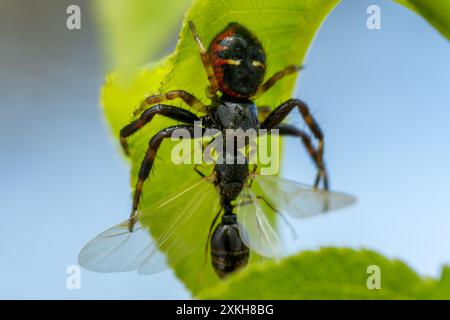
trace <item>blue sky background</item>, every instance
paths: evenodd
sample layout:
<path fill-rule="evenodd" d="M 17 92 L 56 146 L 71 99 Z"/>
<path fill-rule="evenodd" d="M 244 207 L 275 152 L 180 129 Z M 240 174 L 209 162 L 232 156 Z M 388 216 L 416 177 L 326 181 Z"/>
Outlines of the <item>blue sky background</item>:
<path fill-rule="evenodd" d="M 331 14 L 316 37 L 305 63 L 306 67 L 299 80 L 295 96 L 300 97 L 310 105 L 326 134 L 327 158 L 333 188 L 357 195 L 358 202 L 356 206 L 326 216 L 295 222 L 299 238 L 290 250 L 311 249 L 328 245 L 372 248 L 392 258 L 401 258 L 422 275 L 438 276 L 444 263 L 450 263 L 450 128 L 450 50 L 449 43 L 420 17 L 390 1 L 345 0 Z M 80 32 L 70 32 L 64 28 L 68 1 L 24 1 L 2 0 L 0 7 L 0 193 L 0 298 L 55 298 L 59 299 L 98 298 L 189 298 L 188 293 L 170 271 L 152 276 L 139 276 L 133 272 L 120 274 L 98 274 L 82 270 L 82 289 L 71 291 L 66 288 L 66 267 L 75 263 L 80 247 L 95 234 L 125 218 L 129 209 L 128 168 L 117 152 L 98 107 L 98 90 L 102 82 L 102 66 L 93 29 L 86 15 Z M 312 182 L 313 168 L 296 139 L 287 139 L 282 175 L 294 180 Z M 382 30 L 371 31 L 366 28 L 366 9 L 371 3 L 381 6 Z M 292 122 L 301 125 L 300 117 L 294 116 Z M 87 7 L 85 2 L 80 2 L 82 9 Z"/>

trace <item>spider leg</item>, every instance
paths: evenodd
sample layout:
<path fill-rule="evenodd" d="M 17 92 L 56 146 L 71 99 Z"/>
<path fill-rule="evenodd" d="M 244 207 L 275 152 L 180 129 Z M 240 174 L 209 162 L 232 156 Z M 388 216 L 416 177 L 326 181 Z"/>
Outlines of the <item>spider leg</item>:
<path fill-rule="evenodd" d="M 300 137 L 308 152 L 314 161 L 318 170 L 314 185 L 317 188 L 320 182 L 321 178 L 323 178 L 323 184 L 325 189 L 328 190 L 328 176 L 323 162 L 324 142 L 324 137 L 321 129 L 310 113 L 309 109 L 305 103 L 296 99 L 291 99 L 282 104 L 278 107 L 265 119 L 261 125 L 261 128 L 268 129 L 279 129 L 280 134 Z M 298 108 L 305 122 L 315 138 L 318 140 L 318 145 L 317 149 L 314 148 L 308 135 L 304 132 L 292 126 L 282 125 L 281 123 L 294 108 Z"/>
<path fill-rule="evenodd" d="M 162 105 L 158 104 L 145 110 L 138 119 L 133 121 L 121 129 L 120 134 L 120 142 L 124 151 L 126 155 L 129 155 L 128 145 L 126 139 L 151 121 L 156 114 L 162 115 L 171 119 L 185 123 L 192 124 L 196 121 L 201 120 L 198 116 L 191 112 L 187 110 L 180 108 L 172 106 L 166 105 Z"/>
<path fill-rule="evenodd" d="M 170 138 L 175 130 L 187 130 L 193 137 L 194 133 L 195 127 L 191 125 L 176 125 L 164 129 L 155 134 L 151 139 L 147 150 L 143 160 L 141 164 L 134 192 L 132 208 L 129 223 L 129 230 L 131 231 L 133 227 L 137 220 L 137 213 L 142 192 L 143 185 L 145 181 L 149 176 L 151 170 L 158 150 L 162 142 L 166 138 Z M 201 129 L 204 131 L 204 128 Z"/>
<path fill-rule="evenodd" d="M 215 79 L 208 52 L 207 51 L 200 38 L 192 21 L 189 21 L 189 25 L 194 37 L 195 42 L 196 42 L 200 52 L 200 56 L 208 78 L 209 85 L 207 91 L 207 95 L 210 97 L 214 97 L 218 91 L 218 87 L 217 80 Z"/>
<path fill-rule="evenodd" d="M 279 130 L 279 134 L 283 136 L 292 136 L 301 138 L 303 144 L 309 155 L 314 162 L 318 170 L 315 181 L 314 186 L 317 187 L 320 181 L 320 178 L 323 177 L 324 188 L 328 190 L 328 176 L 326 168 L 324 163 L 319 159 L 319 151 L 314 148 L 314 147 L 311 141 L 310 135 L 294 126 L 285 124 L 282 124 L 274 128 Z M 323 148 L 320 152 L 324 153 L 323 152 Z"/>
<path fill-rule="evenodd" d="M 277 72 L 260 86 L 258 90 L 257 95 L 261 95 L 267 91 L 280 80 L 286 76 L 294 73 L 297 72 L 303 68 L 302 66 L 292 65 L 286 67 L 282 70 Z"/>
<path fill-rule="evenodd" d="M 186 91 L 182 90 L 174 90 L 166 93 L 152 95 L 144 99 L 138 108 L 133 112 L 133 116 L 136 116 L 142 112 L 148 106 L 167 101 L 176 99 L 178 98 L 182 100 L 189 106 L 199 112 L 206 113 L 207 111 L 207 106 L 203 104 L 200 100 L 191 94 Z"/>

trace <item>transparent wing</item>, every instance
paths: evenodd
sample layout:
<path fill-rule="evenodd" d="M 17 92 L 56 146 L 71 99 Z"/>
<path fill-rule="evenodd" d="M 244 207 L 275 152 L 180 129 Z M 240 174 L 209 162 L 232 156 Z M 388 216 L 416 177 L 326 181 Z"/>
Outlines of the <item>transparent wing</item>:
<path fill-rule="evenodd" d="M 242 192 L 237 202 L 237 208 L 236 210 L 241 239 L 251 249 L 260 255 L 271 258 L 277 257 L 281 254 L 282 248 L 280 239 L 275 231 L 275 227 L 269 220 L 261 207 L 259 202 L 256 196 L 250 188 L 245 188 Z"/>
<path fill-rule="evenodd" d="M 241 237 L 245 244 L 251 249 L 260 255 L 265 257 L 272 258 L 279 257 L 282 253 L 282 245 L 278 231 L 275 225 L 276 220 L 267 218 L 275 213 L 281 215 L 285 213 L 295 217 L 307 217 L 337 209 L 353 204 L 356 199 L 352 196 L 341 193 L 327 191 L 314 189 L 313 187 L 274 176 L 268 176 L 254 175 L 252 189 L 246 187 L 238 198 L 236 211 Z M 295 233 L 290 224 L 286 221 L 291 230 Z"/>
<path fill-rule="evenodd" d="M 99 272 L 117 272 L 138 269 L 148 257 L 153 257 L 156 263 L 156 259 L 163 268 L 164 257 L 157 249 L 157 247 L 150 234 L 150 232 L 139 223 L 136 224 L 133 232 L 128 232 L 128 220 L 105 231 L 87 243 L 80 252 L 78 259 L 79 264 L 83 267 L 89 270 Z"/>
<path fill-rule="evenodd" d="M 156 273 L 167 268 L 169 263 L 173 265 L 185 258 L 207 240 L 208 227 L 219 209 L 219 205 L 215 188 L 207 179 L 200 179 L 191 185 L 172 195 L 161 200 L 153 205 L 143 208 L 139 213 L 139 220 L 130 233 L 128 228 L 129 220 L 123 222 L 105 231 L 86 244 L 81 251 L 78 260 L 80 265 L 89 270 L 100 272 L 115 272 L 128 271 L 137 269 L 139 273 L 146 274 Z"/>
<path fill-rule="evenodd" d="M 307 185 L 273 176 L 256 175 L 253 182 L 258 190 L 258 194 L 261 193 L 261 198 L 270 206 L 283 213 L 296 217 L 308 217 L 345 207 L 353 204 L 356 200 L 354 197 L 346 194 L 316 189 Z"/>

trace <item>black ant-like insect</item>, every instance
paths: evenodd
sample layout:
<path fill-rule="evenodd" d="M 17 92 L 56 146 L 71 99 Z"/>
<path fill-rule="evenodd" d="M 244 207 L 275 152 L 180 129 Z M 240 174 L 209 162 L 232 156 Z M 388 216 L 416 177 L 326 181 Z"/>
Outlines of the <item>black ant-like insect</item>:
<path fill-rule="evenodd" d="M 136 268 L 145 273 L 153 273 L 142 266 L 150 260 L 135 260 L 134 264 L 119 267 L 104 265 L 111 260 L 99 261 L 94 256 L 99 244 L 103 245 L 113 236 L 129 236 L 136 231 L 135 224 L 139 222 L 139 205 L 144 181 L 149 177 L 158 149 L 164 139 L 169 138 L 175 130 L 184 129 L 194 135 L 195 122 L 200 120 L 203 126 L 202 130 L 217 129 L 224 133 L 226 129 L 268 129 L 278 129 L 279 135 L 299 137 L 317 168 L 317 173 L 313 188 L 308 189 L 295 185 L 296 190 L 303 188 L 303 192 L 322 192 L 320 199 L 316 200 L 323 203 L 326 195 L 327 206 L 315 209 L 305 213 L 295 205 L 288 207 L 287 201 L 277 203 L 279 208 L 298 212 L 296 216 L 305 216 L 334 209 L 349 204 L 353 201 L 351 197 L 343 198 L 341 194 L 334 205 L 329 202 L 333 193 L 325 192 L 328 188 L 328 179 L 323 159 L 324 143 L 323 133 L 304 102 L 297 99 L 289 99 L 269 113 L 267 107 L 257 107 L 253 101 L 255 97 L 263 94 L 284 77 L 299 71 L 300 67 L 292 65 L 276 73 L 264 82 L 266 70 L 266 57 L 263 47 L 256 37 L 241 24 L 231 23 L 214 38 L 207 49 L 202 42 L 193 23 L 189 22 L 209 83 L 207 94 L 211 101 L 211 105 L 205 105 L 190 93 L 182 90 L 177 90 L 151 96 L 145 99 L 135 113 L 141 113 L 139 118 L 124 127 L 120 132 L 120 142 L 127 155 L 128 147 L 126 139 L 151 121 L 156 114 L 178 121 L 183 124 L 168 127 L 155 134 L 151 139 L 140 169 L 134 193 L 130 219 L 125 223 L 107 231 L 89 243 L 83 250 L 80 256 L 80 263 L 89 269 L 100 271 L 121 271 Z M 220 208 L 209 229 L 207 246 L 210 238 L 212 262 L 215 271 L 221 277 L 246 264 L 249 257 L 248 245 L 262 255 L 271 256 L 262 248 L 252 247 L 251 241 L 238 224 L 237 217 L 233 210 L 236 206 L 235 201 L 240 195 L 251 176 L 248 163 L 240 164 L 236 161 L 224 163 L 216 163 L 214 167 L 213 182 L 217 188 L 220 196 Z M 282 123 L 290 112 L 297 108 L 318 144 L 314 146 L 308 133 L 293 126 Z M 183 108 L 162 104 L 173 99 L 180 99 L 202 115 L 200 116 Z M 249 195 L 250 201 L 260 199 L 277 211 L 264 197 Z M 221 221 L 212 233 L 212 229 L 221 213 L 223 213 Z M 170 237 L 174 237 L 172 232 L 164 238 L 164 243 L 168 243 Z M 316 189 L 323 180 L 323 192 Z M 165 205 L 153 210 L 164 211 Z M 267 116 L 260 121 L 262 114 Z M 245 206 L 247 199 L 240 204 Z M 271 193 L 283 196 L 275 191 Z M 128 232 L 123 230 L 126 225 Z M 203 177 L 202 172 L 196 171 Z M 273 187 L 267 184 L 267 188 Z"/>

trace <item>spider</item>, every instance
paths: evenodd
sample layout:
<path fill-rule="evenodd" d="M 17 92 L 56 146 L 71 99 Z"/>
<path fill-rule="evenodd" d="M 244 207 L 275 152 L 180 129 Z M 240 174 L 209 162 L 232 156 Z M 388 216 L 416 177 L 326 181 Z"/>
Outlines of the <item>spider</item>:
<path fill-rule="evenodd" d="M 193 133 L 195 121 L 202 121 L 205 130 L 208 128 L 221 130 L 230 129 L 278 129 L 281 136 L 290 136 L 299 137 L 318 170 L 314 184 L 315 189 L 319 186 L 322 177 L 324 189 L 328 189 L 328 179 L 323 159 L 324 145 L 324 136 L 319 126 L 311 114 L 308 107 L 303 101 L 296 99 L 289 99 L 269 113 L 270 108 L 266 106 L 255 106 L 254 100 L 256 96 L 262 95 L 281 79 L 300 70 L 300 66 L 290 65 L 271 76 L 267 81 L 263 82 L 266 70 L 266 57 L 265 52 L 260 42 L 247 28 L 237 23 L 231 23 L 221 32 L 214 37 L 207 50 L 200 38 L 192 21 L 188 22 L 199 49 L 201 58 L 209 83 L 207 94 L 211 101 L 211 105 L 206 105 L 193 95 L 183 90 L 175 90 L 147 97 L 135 112 L 141 116 L 122 128 L 120 132 L 120 141 L 125 154 L 129 155 L 128 146 L 126 139 L 151 122 L 154 116 L 158 114 L 177 121 L 183 124 L 165 128 L 153 136 L 140 167 L 138 178 L 134 192 L 131 216 L 135 214 L 138 209 L 144 181 L 148 178 L 160 145 L 165 138 L 169 138 L 176 129 L 185 129 Z M 318 141 L 317 148 L 313 146 L 310 135 L 294 126 L 281 123 L 293 109 L 298 109 L 307 126 Z M 200 117 L 196 114 L 185 109 L 161 103 L 175 99 L 181 99 L 189 106 L 203 115 Z M 224 178 L 222 185 L 226 186 L 227 178 L 218 173 L 219 177 Z M 224 199 L 223 203 L 227 203 L 229 199 Z"/>
<path fill-rule="evenodd" d="M 129 155 L 127 138 L 152 121 L 154 115 L 160 115 L 177 121 L 181 124 L 164 128 L 153 136 L 141 164 L 134 192 L 128 231 L 133 232 L 133 226 L 137 219 L 139 205 L 144 181 L 148 178 L 159 148 L 163 140 L 170 137 L 175 130 L 183 129 L 193 134 L 195 121 L 202 121 L 202 130 L 215 129 L 223 132 L 227 129 L 278 129 L 279 135 L 299 137 L 318 170 L 313 186 L 316 190 L 322 180 L 324 189 L 328 190 L 328 179 L 323 159 L 324 145 L 324 137 L 321 129 L 311 114 L 307 105 L 299 99 L 289 99 L 273 110 L 265 106 L 256 106 L 254 102 L 255 97 L 262 95 L 281 79 L 300 70 L 299 66 L 291 65 L 276 73 L 265 81 L 266 67 L 266 54 L 260 42 L 247 28 L 237 23 L 231 23 L 222 31 L 215 36 L 207 50 L 198 34 L 194 25 L 190 20 L 189 25 L 199 50 L 201 59 L 208 79 L 207 96 L 212 102 L 207 106 L 189 92 L 182 90 L 176 90 L 147 97 L 135 112 L 139 117 L 120 130 L 120 141 L 124 152 Z M 222 224 L 217 227 L 211 239 L 211 244 L 214 268 L 221 276 L 246 263 L 249 255 L 248 248 L 240 241 L 232 202 L 239 196 L 250 174 L 248 164 L 227 163 L 214 165 L 214 184 L 218 187 L 221 207 L 223 211 Z M 282 123 L 293 109 L 298 109 L 303 119 L 317 142 L 317 147 L 313 144 L 310 134 L 291 125 Z M 201 115 L 192 112 L 185 109 L 162 103 L 179 98 Z M 237 246 L 224 251 L 224 236 Z M 209 236 L 216 221 L 221 211 L 219 211 L 211 226 Z M 234 255 L 237 259 L 230 259 Z"/>

